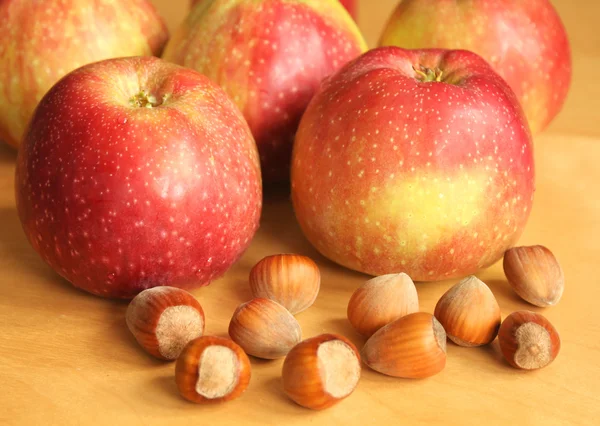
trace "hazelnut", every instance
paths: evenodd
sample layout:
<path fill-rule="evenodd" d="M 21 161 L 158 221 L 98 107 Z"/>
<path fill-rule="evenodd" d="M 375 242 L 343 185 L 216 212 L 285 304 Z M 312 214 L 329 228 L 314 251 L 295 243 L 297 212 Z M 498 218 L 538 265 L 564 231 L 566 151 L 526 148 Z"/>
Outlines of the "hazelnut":
<path fill-rule="evenodd" d="M 444 328 L 449 339 L 461 346 L 473 347 L 488 344 L 494 340 L 498 332 L 501 322 L 501 311 L 496 299 L 487 285 L 473 275 L 461 281 L 446 292 L 440 299 L 435 308 L 434 314 Z"/>
<path fill-rule="evenodd" d="M 501 351 L 506 360 L 514 367 L 529 370 L 542 368 L 551 363 L 556 357 L 560 349 L 560 341 L 559 334 L 550 322 L 543 315 L 528 311 L 519 311 L 511 314 L 504 320 L 500 328 L 498 336 Z"/>
<path fill-rule="evenodd" d="M 256 298 L 239 306 L 234 313 L 229 326 L 229 334 L 232 340 L 241 346 L 247 354 L 266 359 L 275 359 L 285 356 L 293 346 L 301 341 L 301 328 L 297 321 L 290 312 L 281 305 L 273 300 L 262 298 Z"/>
<path fill-rule="evenodd" d="M 189 293 L 179 288 L 160 286 L 141 291 L 129 304 L 126 314 L 126 322 L 129 329 L 141 346 L 150 354 L 160 359 L 167 360 L 175 360 L 188 342 L 202 335 L 204 331 L 205 323 L 204 313 L 200 303 Z"/>
<path fill-rule="evenodd" d="M 407 315 L 383 327 L 370 337 L 361 351 L 361 356 L 366 365 L 376 371 L 390 376 L 406 378 L 423 378 L 435 375 L 444 369 L 446 361 L 446 334 L 443 327 L 433 315 L 422 312 Z"/>
<path fill-rule="evenodd" d="M 524 300 L 536 306 L 543 307 L 555 305 L 561 299 L 564 289 L 564 277 L 563 272 L 557 260 L 551 251 L 542 245 L 537 246 L 515 247 L 510 249 L 505 253 L 503 263 L 504 271 L 509 283 L 515 292 Z"/>
<path fill-rule="evenodd" d="M 239 397 L 245 390 L 249 383 L 251 375 L 250 361 L 242 348 L 229 339 L 219 337 L 205 336 L 191 341 L 184 349 L 177 360 L 175 373 L 176 383 L 180 393 L 185 399 L 196 403 L 225 402 Z"/>
<path fill-rule="evenodd" d="M 357 386 L 361 373 L 360 357 L 356 348 L 349 340 L 344 337 L 332 334 L 324 334 L 303 341 L 294 347 L 285 358 L 282 371 L 283 387 L 286 394 L 299 405 L 316 410 L 328 408 L 351 394 Z"/>
<path fill-rule="evenodd" d="M 253 296 L 271 299 L 282 305 L 294 315 L 307 309 L 314 303 L 320 288 L 320 272 L 315 262 L 306 256 L 291 254 L 281 254 L 266 257 L 256 264 L 250 272 L 250 286 Z"/>
<path fill-rule="evenodd" d="M 350 299 L 347 310 L 347 316 L 353 327 L 362 335 L 369 337 L 379 329 L 387 324 L 408 314 L 418 312 L 419 308 L 417 290 L 411 278 L 406 273 L 399 273 L 380 276 L 369 280 L 354 292 Z"/>

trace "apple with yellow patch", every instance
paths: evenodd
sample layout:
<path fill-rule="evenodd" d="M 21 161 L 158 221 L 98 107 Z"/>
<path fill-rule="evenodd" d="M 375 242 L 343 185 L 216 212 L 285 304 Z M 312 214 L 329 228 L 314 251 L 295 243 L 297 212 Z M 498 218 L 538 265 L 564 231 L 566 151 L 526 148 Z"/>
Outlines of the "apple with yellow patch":
<path fill-rule="evenodd" d="M 355 60 L 325 82 L 310 104 L 299 127 L 292 160 L 292 197 L 297 218 L 306 236 L 323 255 L 344 266 L 373 275 L 405 272 L 417 281 L 430 281 L 469 275 L 496 262 L 508 248 L 516 242 L 528 219 L 534 194 L 534 165 L 531 137 L 524 115 L 513 92 L 482 58 L 468 51 L 422 50 L 411 51 L 393 47 L 375 49 Z"/>
<path fill-rule="evenodd" d="M 1 0 L 0 8 L 0 140 L 15 147 L 19 145 L 36 106 L 47 91 L 61 78 L 75 69 L 89 63 L 116 57 L 160 54 L 168 38 L 168 32 L 164 22 L 152 4 L 147 0 L 105 0 L 101 1 L 79 0 L 44 1 L 36 0 Z"/>
<path fill-rule="evenodd" d="M 322 80 L 365 51 L 367 46 L 355 23 L 337 0 L 205 0 L 196 6 L 168 43 L 163 56 L 167 60 L 197 70 L 219 84 L 234 101 L 243 114 L 251 129 L 259 150 L 263 180 L 267 183 L 289 182 L 289 167 L 294 136 L 303 113 Z"/>

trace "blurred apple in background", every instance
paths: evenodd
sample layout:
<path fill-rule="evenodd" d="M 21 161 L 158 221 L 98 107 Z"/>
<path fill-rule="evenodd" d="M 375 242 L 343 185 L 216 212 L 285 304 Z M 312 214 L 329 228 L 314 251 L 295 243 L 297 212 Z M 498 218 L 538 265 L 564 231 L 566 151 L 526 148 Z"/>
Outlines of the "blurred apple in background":
<path fill-rule="evenodd" d="M 0 8 L 0 140 L 16 147 L 20 142 L 33 112 L 39 101 L 52 85 L 69 72 L 83 65 L 104 59 L 122 56 L 159 55 L 168 38 L 167 30 L 163 21 L 154 8 L 147 0 L 72 0 L 50 1 L 28 0 L 1 0 Z"/>
<path fill-rule="evenodd" d="M 571 78 L 571 52 L 566 32 L 559 16 L 549 0 L 489 0 L 467 1 L 445 0 L 402 0 L 392 15 L 380 40 L 380 46 L 393 45 L 411 49 L 418 48 L 434 48 L 465 49 L 473 51 L 484 57 L 509 84 L 519 99 L 524 109 L 531 129 L 534 134 L 543 130 L 560 111 L 568 94 Z"/>
<path fill-rule="evenodd" d="M 358 9 L 357 6 L 358 0 L 339 0 L 342 4 L 346 8 L 353 18 L 357 18 Z M 192 7 L 201 2 L 205 0 L 191 0 L 191 3 Z"/>
<path fill-rule="evenodd" d="M 417 281 L 430 281 L 469 275 L 496 262 L 517 240 L 527 222 L 534 194 L 534 168 L 531 136 L 521 108 L 513 92 L 482 58 L 468 51 L 421 50 L 411 51 L 388 46 L 369 52 L 326 81 L 309 105 L 298 130 L 292 161 L 292 198 L 297 218 L 306 236 L 323 255 L 344 266 L 373 275 L 404 272 Z"/>
<path fill-rule="evenodd" d="M 340 0 L 340 1 L 348 11 L 354 19 L 357 19 L 358 15 L 358 0 Z"/>
<path fill-rule="evenodd" d="M 164 59 L 195 69 L 220 84 L 243 112 L 255 137 L 261 159 L 263 178 L 266 182 L 288 182 L 292 144 L 299 120 L 321 81 L 366 50 L 366 45 L 355 23 L 337 0 L 206 0 L 196 6 L 182 26 L 174 33 L 165 50 Z"/>
<path fill-rule="evenodd" d="M 58 82 L 41 101 L 19 151 L 16 174 L 16 196 L 18 212 L 25 232 L 32 246 L 54 270 L 80 288 L 100 296 L 128 298 L 147 288 L 162 285 L 190 288 L 205 285 L 228 269 L 248 246 L 258 226 L 262 200 L 262 191 L 258 154 L 249 129 L 238 109 L 220 88 L 199 73 L 150 57 L 107 60 L 89 65 L 75 71 Z"/>

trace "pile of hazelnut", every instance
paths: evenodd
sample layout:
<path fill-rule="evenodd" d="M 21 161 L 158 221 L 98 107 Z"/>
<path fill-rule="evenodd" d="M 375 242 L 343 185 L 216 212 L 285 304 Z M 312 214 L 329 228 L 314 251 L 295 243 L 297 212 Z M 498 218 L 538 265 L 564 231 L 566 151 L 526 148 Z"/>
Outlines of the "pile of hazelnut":
<path fill-rule="evenodd" d="M 467 277 L 448 290 L 438 301 L 433 315 L 419 311 L 417 290 L 411 278 L 404 273 L 379 276 L 368 281 L 352 294 L 347 309 L 348 320 L 357 331 L 368 339 L 361 352 L 345 337 L 333 334 L 324 334 L 302 341 L 301 328 L 294 315 L 311 307 L 320 289 L 319 267 L 309 258 L 291 253 L 265 257 L 250 272 L 250 286 L 254 298 L 236 308 L 229 326 L 230 339 L 203 335 L 205 320 L 200 303 L 187 291 L 170 287 L 158 287 L 142 291 L 129 305 L 126 317 L 128 327 L 143 348 L 157 358 L 176 361 L 175 381 L 182 397 L 197 403 L 229 401 L 241 395 L 249 385 L 251 370 L 248 355 L 265 359 L 285 358 L 282 373 L 283 391 L 299 405 L 314 409 L 324 409 L 349 396 L 357 386 L 361 371 L 361 360 L 373 370 L 390 376 L 406 378 L 424 378 L 437 374 L 446 366 L 446 338 L 458 345 L 472 347 L 489 344 L 498 336 L 501 352 L 511 366 L 527 370 L 545 367 L 555 359 L 560 349 L 560 340 L 556 330 L 544 316 L 530 311 L 515 311 L 502 322 L 500 308 L 489 287 L 475 276 Z M 554 255 L 544 246 L 514 247 L 504 255 L 504 270 L 509 283 L 518 295 L 531 304 L 542 307 L 554 305 L 560 300 L 564 287 L 563 273 Z"/>

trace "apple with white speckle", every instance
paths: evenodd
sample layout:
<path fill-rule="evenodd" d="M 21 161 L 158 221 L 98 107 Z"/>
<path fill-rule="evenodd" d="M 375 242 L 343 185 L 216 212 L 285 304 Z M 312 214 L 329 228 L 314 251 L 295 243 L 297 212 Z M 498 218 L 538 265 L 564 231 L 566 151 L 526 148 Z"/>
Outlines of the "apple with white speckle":
<path fill-rule="evenodd" d="M 108 0 L 100 1 L 78 0 L 45 1 L 37 0 L 1 0 L 0 8 L 0 140 L 15 147 L 19 145 L 36 106 L 47 91 L 61 78 L 69 72 L 88 63 L 116 57 L 147 55 L 160 55 L 168 38 L 168 32 L 164 22 L 150 2 L 146 0 Z"/>
<path fill-rule="evenodd" d="M 409 49 L 438 48 L 470 50 L 482 56 L 509 84 L 517 96 L 524 110 L 533 134 L 538 133 L 545 129 L 560 111 L 568 94 L 572 72 L 571 50 L 565 27 L 550 0 L 487 0 L 467 1 L 445 0 L 403 0 L 398 5 L 383 33 L 380 42 L 381 46 L 393 45 Z"/>
<path fill-rule="evenodd" d="M 289 183 L 289 167 L 294 136 L 303 113 L 322 80 L 365 51 L 366 44 L 355 23 L 337 0 L 206 0 L 197 5 L 167 44 L 162 58 L 178 64 L 195 69 L 221 85 L 243 113 L 252 131 L 259 150 L 264 183 Z"/>
<path fill-rule="evenodd" d="M 467 276 L 489 266 L 501 258 L 506 249 L 515 243 L 526 225 L 532 204 L 534 191 L 534 163 L 531 136 L 526 120 L 515 95 L 503 79 L 479 56 L 468 51 L 414 50 L 387 47 L 371 51 L 351 63 L 325 82 L 310 104 L 300 124 L 292 159 L 292 198 L 297 218 L 306 236 L 323 255 L 346 267 L 373 275 L 405 272 L 416 281 L 430 281 Z"/>
<path fill-rule="evenodd" d="M 115 298 L 130 298 L 148 288 L 165 285 L 189 289 L 205 285 L 226 271 L 244 252 L 257 230 L 262 204 L 262 188 L 258 153 L 249 128 L 238 110 L 221 88 L 197 72 L 151 57 L 135 57 L 103 61 L 85 66 L 67 75 L 50 90 L 37 108 L 18 154 L 15 180 L 17 208 L 23 228 L 32 246 L 53 269 L 77 287 L 97 295 Z"/>
<path fill-rule="evenodd" d="M 357 4 L 358 0 L 339 0 L 342 4 L 348 11 L 350 13 L 352 17 L 356 18 L 357 16 Z M 205 0 L 191 0 L 191 3 L 192 7 L 201 2 Z"/>

